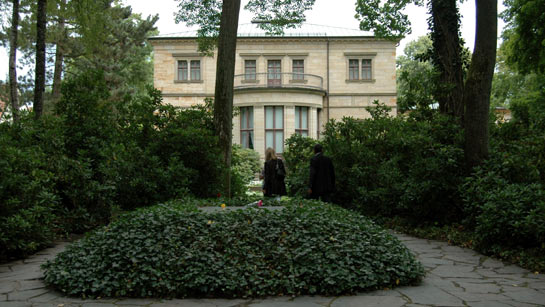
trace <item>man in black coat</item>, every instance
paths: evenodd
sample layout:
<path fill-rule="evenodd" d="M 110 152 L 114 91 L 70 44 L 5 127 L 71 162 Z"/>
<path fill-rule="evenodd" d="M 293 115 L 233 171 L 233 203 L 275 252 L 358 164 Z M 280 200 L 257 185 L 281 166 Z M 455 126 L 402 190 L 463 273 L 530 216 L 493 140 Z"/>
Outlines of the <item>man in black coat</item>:
<path fill-rule="evenodd" d="M 314 147 L 314 151 L 315 155 L 310 159 L 310 176 L 308 193 L 312 199 L 320 199 L 325 202 L 331 201 L 331 193 L 335 191 L 335 176 L 333 164 L 330 158 L 322 154 L 323 149 L 321 144 L 316 144 Z"/>

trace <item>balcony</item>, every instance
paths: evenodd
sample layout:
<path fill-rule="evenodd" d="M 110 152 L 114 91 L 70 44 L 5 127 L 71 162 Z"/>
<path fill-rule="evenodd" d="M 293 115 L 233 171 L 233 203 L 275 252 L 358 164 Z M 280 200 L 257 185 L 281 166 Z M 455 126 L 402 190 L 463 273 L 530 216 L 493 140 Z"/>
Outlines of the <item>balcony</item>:
<path fill-rule="evenodd" d="M 325 95 L 325 90 L 323 87 L 323 78 L 319 76 L 310 74 L 288 73 L 281 73 L 276 72 L 272 73 L 254 73 L 235 75 L 234 80 L 234 91 L 249 90 L 265 90 L 298 91 L 302 90 L 305 91 L 315 91 Z"/>

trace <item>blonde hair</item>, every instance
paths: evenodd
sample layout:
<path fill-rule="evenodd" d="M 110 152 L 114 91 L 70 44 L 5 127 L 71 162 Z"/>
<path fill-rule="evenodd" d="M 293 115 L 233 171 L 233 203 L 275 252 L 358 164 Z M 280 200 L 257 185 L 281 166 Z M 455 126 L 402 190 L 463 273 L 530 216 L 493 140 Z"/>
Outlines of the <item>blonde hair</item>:
<path fill-rule="evenodd" d="M 275 154 L 275 150 L 272 148 L 270 147 L 266 149 L 265 156 L 265 161 L 276 160 L 277 158 L 277 156 Z"/>

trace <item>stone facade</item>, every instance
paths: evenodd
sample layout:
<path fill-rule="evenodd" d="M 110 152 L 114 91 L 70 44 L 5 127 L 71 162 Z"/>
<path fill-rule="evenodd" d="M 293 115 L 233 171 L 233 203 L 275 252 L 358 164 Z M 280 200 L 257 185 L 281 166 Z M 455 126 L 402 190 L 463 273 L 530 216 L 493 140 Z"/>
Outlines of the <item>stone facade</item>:
<path fill-rule="evenodd" d="M 368 36 L 345 36 L 249 37 L 238 36 L 234 91 L 234 106 L 245 108 L 251 112 L 250 122 L 247 117 L 245 122 L 251 124 L 251 145 L 243 135 L 240 115 L 234 118 L 233 143 L 251 146 L 263 157 L 266 147 L 274 146 L 278 153 L 283 151 L 283 145 L 273 140 L 286 139 L 300 128 L 308 136 L 318 138 L 324 124 L 330 119 L 340 119 L 346 116 L 366 119 L 370 114 L 364 109 L 376 100 L 392 107 L 392 114 L 396 115 L 396 82 L 395 59 L 396 42 L 378 39 Z M 203 102 L 205 98 L 214 96 L 216 61 L 216 52 L 211 57 L 197 53 L 197 43 L 195 37 L 155 37 L 150 40 L 154 48 L 154 86 L 163 92 L 164 102 L 177 106 L 186 107 Z M 191 63 L 199 63 L 198 76 L 191 80 Z M 350 66 L 354 67 L 357 59 L 357 76 L 350 72 Z M 302 66 L 296 75 L 294 66 Z M 275 125 L 276 131 L 267 130 Z M 368 64 L 364 72 L 363 63 Z"/>

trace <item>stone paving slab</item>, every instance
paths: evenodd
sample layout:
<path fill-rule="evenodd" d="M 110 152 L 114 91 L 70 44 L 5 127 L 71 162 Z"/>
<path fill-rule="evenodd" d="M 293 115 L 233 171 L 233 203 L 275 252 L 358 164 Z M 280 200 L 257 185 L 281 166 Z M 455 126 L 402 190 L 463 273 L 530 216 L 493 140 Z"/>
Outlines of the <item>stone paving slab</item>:
<path fill-rule="evenodd" d="M 442 306 L 474 306 L 481 307 L 492 306 L 496 307 L 511 306 L 519 307 L 532 306 L 545 306 L 545 275 L 531 272 L 514 265 L 505 264 L 498 260 L 481 255 L 470 249 L 452 246 L 440 241 L 420 239 L 403 234 L 393 234 L 411 250 L 426 268 L 427 274 L 420 286 L 410 287 L 401 287 L 390 290 L 380 290 L 349 296 L 333 297 L 313 296 L 289 297 L 275 297 L 260 299 L 156 299 L 110 298 L 95 300 L 67 297 L 45 285 L 40 265 L 63 250 L 69 243 L 63 242 L 51 248 L 46 249 L 26 259 L 0 265 L 0 307 L 122 307 L 139 306 L 162 307 L 178 306 L 213 307 L 333 307 L 372 306 L 391 307 Z"/>

